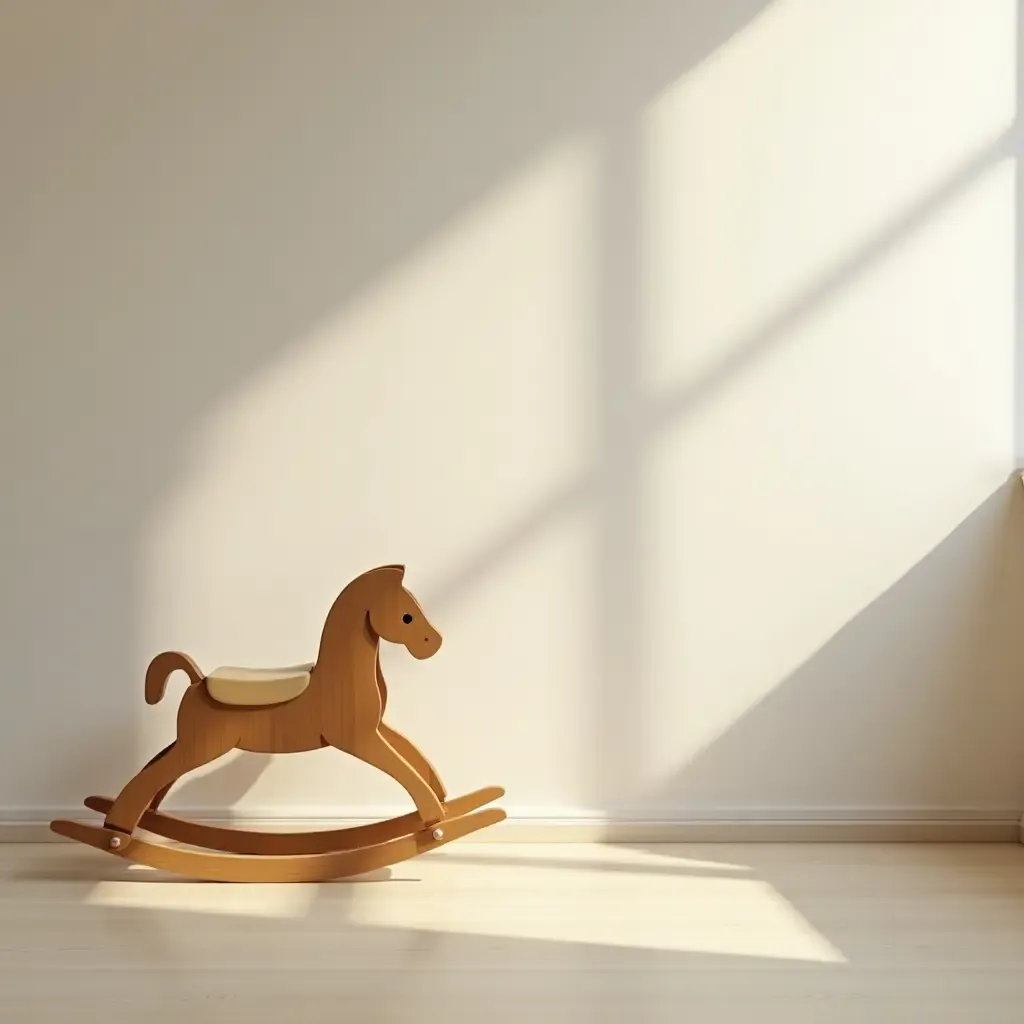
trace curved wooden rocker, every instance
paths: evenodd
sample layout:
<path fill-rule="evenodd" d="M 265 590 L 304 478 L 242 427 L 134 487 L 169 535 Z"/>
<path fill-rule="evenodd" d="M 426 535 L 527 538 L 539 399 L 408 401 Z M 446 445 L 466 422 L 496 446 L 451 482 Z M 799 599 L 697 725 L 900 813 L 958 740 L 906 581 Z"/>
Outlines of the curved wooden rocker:
<path fill-rule="evenodd" d="M 177 651 L 155 656 L 146 673 L 145 694 L 148 704 L 160 702 L 171 673 L 182 669 L 191 680 L 178 708 L 176 740 L 150 760 L 116 797 L 89 796 L 85 806 L 105 814 L 102 827 L 62 819 L 51 822 L 53 832 L 141 864 L 196 878 L 243 882 L 318 881 L 361 874 L 395 864 L 505 819 L 505 811 L 495 807 L 480 809 L 504 794 L 502 787 L 489 787 L 449 800 L 436 769 L 410 740 L 382 722 L 388 694 L 378 658 L 381 639 L 402 645 L 417 659 L 429 658 L 441 647 L 441 637 L 403 583 L 404 567 L 390 564 L 362 573 L 341 592 L 326 617 L 316 663 L 271 670 L 223 668 L 204 676 L 190 657 Z M 302 752 L 328 746 L 344 751 L 391 775 L 411 796 L 417 811 L 394 819 L 343 829 L 300 833 L 262 832 L 205 825 L 160 812 L 159 805 L 179 777 L 233 750 L 272 753 Z M 138 829 L 206 850 L 190 850 L 147 841 L 135 834 Z"/>

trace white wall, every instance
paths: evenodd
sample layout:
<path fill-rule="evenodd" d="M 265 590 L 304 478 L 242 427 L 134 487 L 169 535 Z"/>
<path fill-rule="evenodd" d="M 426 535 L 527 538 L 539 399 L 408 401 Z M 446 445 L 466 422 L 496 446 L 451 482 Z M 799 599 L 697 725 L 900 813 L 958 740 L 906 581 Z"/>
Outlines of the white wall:
<path fill-rule="evenodd" d="M 64 3 L 21 0 L 0 7 L 0 270 L 3 713 L 0 717 L 0 816 L 40 818 L 119 785 L 173 733 L 174 698 L 153 710 L 142 702 L 142 672 L 157 650 L 185 648 L 205 667 L 311 659 L 325 611 L 347 579 L 378 562 L 405 561 L 408 582 L 447 639 L 440 656 L 424 664 L 386 651 L 393 723 L 420 741 L 455 791 L 501 781 L 513 813 L 680 816 L 1010 811 L 1024 806 L 1024 666 L 1015 640 L 1022 611 L 1020 495 L 1007 482 L 1014 465 L 1015 10 L 1011 0 L 765 0 L 526 3 Z M 182 786 L 177 804 L 286 814 L 346 812 L 408 802 L 391 782 L 328 752 L 274 760 L 247 755 Z"/>

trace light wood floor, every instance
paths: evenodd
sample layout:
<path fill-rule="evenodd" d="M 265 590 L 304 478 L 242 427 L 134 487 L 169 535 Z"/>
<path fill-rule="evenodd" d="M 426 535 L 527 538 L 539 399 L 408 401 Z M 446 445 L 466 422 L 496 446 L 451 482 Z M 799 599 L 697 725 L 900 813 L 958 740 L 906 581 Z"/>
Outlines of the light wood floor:
<path fill-rule="evenodd" d="M 0 1020 L 5 1024 L 112 1021 L 140 1024 L 226 1022 L 531 1022 L 745 1022 L 1015 1024 L 1024 1021 L 1024 846 L 917 846 L 767 845 L 646 847 L 455 845 L 364 881 L 304 886 L 231 886 L 177 881 L 71 844 L 0 846 Z"/>

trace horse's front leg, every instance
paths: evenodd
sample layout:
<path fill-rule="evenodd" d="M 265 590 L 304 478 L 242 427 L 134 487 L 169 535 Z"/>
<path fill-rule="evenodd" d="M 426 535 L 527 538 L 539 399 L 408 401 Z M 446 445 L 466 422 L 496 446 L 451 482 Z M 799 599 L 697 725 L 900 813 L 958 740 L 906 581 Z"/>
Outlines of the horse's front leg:
<path fill-rule="evenodd" d="M 428 784 L 442 803 L 446 798 L 446 790 L 435 768 L 417 747 L 406 737 L 381 720 L 378 726 L 378 732 L 417 772 Z M 385 712 L 387 701 L 387 686 L 382 673 L 378 651 L 375 662 L 375 677 L 381 705 L 381 715 Z"/>
<path fill-rule="evenodd" d="M 381 670 L 379 648 L 375 658 L 375 677 L 377 689 L 380 697 L 381 715 L 386 710 L 387 698 L 387 687 Z"/>
<path fill-rule="evenodd" d="M 435 768 L 418 748 L 406 737 L 381 721 L 378 727 L 378 732 L 405 761 L 409 763 L 428 784 L 441 802 L 445 801 L 447 795 L 446 790 Z"/>

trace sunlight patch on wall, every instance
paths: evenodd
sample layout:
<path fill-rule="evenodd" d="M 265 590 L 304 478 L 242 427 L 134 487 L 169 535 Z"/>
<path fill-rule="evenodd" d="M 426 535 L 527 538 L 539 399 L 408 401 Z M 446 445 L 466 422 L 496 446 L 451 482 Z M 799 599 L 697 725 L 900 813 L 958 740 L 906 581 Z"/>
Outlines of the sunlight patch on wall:
<path fill-rule="evenodd" d="M 1015 5 L 1009 0 L 937 5 L 925 0 L 839 4 L 781 0 L 649 106 L 644 120 L 644 381 L 652 412 L 643 507 L 652 614 L 649 677 L 657 696 L 650 720 L 648 777 L 653 786 L 678 772 L 938 544 L 1005 480 L 1013 460 L 1014 165 L 1002 149 L 1015 114 Z"/>
<path fill-rule="evenodd" d="M 647 530 L 654 550 L 652 677 L 675 682 L 660 689 L 659 713 L 651 719 L 652 777 L 666 777 L 725 730 L 928 553 L 1004 482 L 1013 460 L 1014 164 L 1007 159 L 989 170 L 821 309 L 798 324 L 749 371 L 705 401 L 698 413 L 669 425 L 650 457 Z"/>
<path fill-rule="evenodd" d="M 593 333 L 594 243 L 598 151 L 589 136 L 562 140 L 468 208 L 307 338 L 299 339 L 267 367 L 238 386 L 209 419 L 196 424 L 190 459 L 170 499 L 149 525 L 144 546 L 141 644 L 149 651 L 184 646 L 206 669 L 221 664 L 289 664 L 313 659 L 329 603 L 352 576 L 376 564 L 399 561 L 409 565 L 407 584 L 419 597 L 447 583 L 446 575 L 580 473 L 591 451 L 587 412 L 593 387 L 587 342 Z M 322 786 L 302 793 L 305 803 L 330 804 L 346 789 L 373 805 L 395 799 L 392 781 L 355 773 L 347 762 L 326 773 L 322 757 L 276 762 L 252 796 L 264 805 L 278 776 Z M 551 519 L 552 537 L 517 555 L 517 567 L 503 583 L 502 604 L 522 608 L 563 562 L 578 563 L 579 531 Z M 484 659 L 511 641 L 473 613 L 471 594 L 450 591 L 440 631 L 459 629 L 460 647 L 480 656 L 463 688 L 478 696 Z M 426 701 L 407 726 L 413 735 L 446 733 L 444 703 L 458 698 L 442 665 L 432 708 Z M 521 675 L 515 680 L 518 707 L 532 721 L 551 713 L 552 694 L 538 676 L 526 687 Z M 572 618 L 579 606 L 578 591 L 556 584 L 552 621 Z M 150 744 L 164 739 L 173 707 L 162 707 L 142 723 Z M 501 693 L 487 689 L 492 706 Z"/>
<path fill-rule="evenodd" d="M 937 3 L 933 0 L 859 0 L 853 3 L 821 3 L 816 0 L 777 0 L 741 32 L 647 107 L 644 126 L 645 222 L 645 374 L 655 392 L 687 386 L 732 353 L 734 346 L 757 337 L 758 328 L 810 291 L 849 256 L 874 239 L 1006 132 L 1015 115 L 1015 7 L 1013 0 Z"/>

